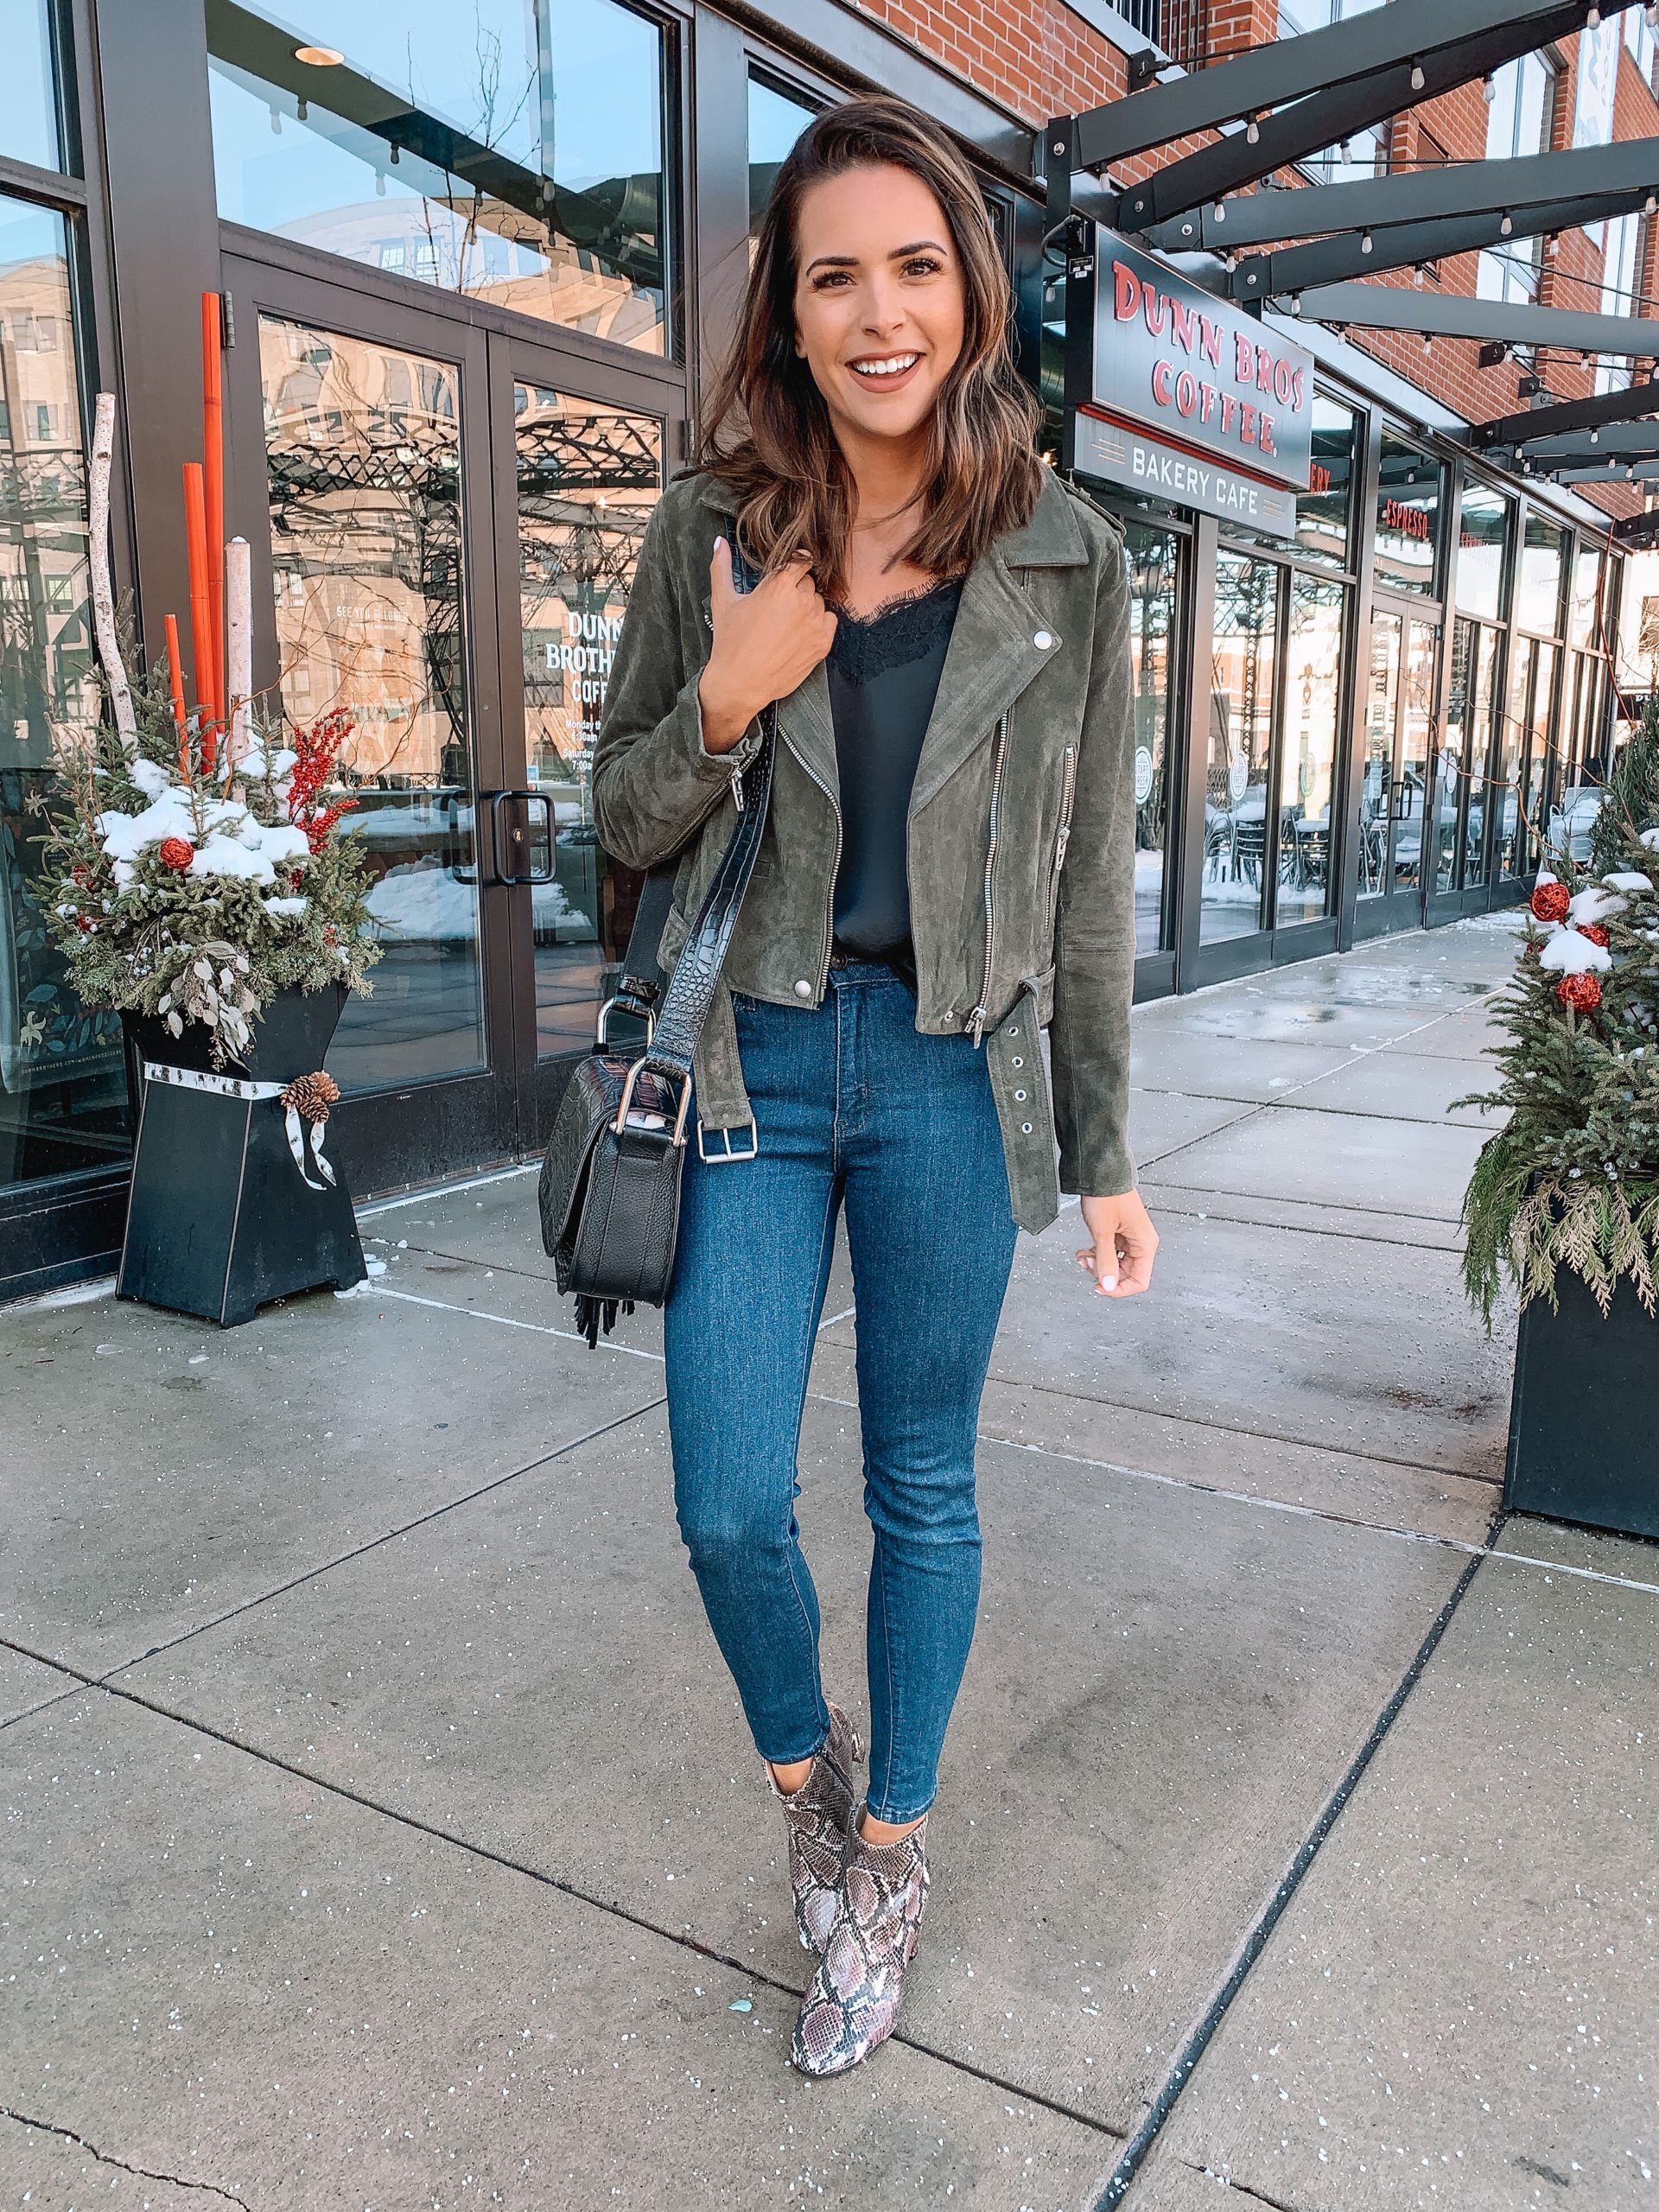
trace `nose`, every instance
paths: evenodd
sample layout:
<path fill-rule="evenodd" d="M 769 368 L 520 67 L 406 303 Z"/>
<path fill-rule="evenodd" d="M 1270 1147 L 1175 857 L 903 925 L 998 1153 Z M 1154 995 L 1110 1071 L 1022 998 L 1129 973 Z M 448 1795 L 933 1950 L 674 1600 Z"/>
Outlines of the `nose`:
<path fill-rule="evenodd" d="M 905 308 L 897 290 L 895 280 L 883 271 L 878 271 L 870 277 L 861 321 L 863 328 L 873 334 L 880 335 L 897 329 L 905 321 Z"/>

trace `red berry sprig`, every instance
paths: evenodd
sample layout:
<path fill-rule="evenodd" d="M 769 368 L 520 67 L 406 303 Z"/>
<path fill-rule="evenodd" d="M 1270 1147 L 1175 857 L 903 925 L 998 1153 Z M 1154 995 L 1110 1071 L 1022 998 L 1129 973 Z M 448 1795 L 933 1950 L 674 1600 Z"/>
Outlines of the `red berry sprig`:
<path fill-rule="evenodd" d="M 289 823 L 304 830 L 312 855 L 322 852 L 334 826 L 345 812 L 356 809 L 356 799 L 345 798 L 322 808 L 315 804 L 319 795 L 335 772 L 340 748 L 355 725 L 350 714 L 345 709 L 334 709 L 307 729 L 296 727 L 295 748 L 297 759 L 289 778 L 288 807 Z"/>

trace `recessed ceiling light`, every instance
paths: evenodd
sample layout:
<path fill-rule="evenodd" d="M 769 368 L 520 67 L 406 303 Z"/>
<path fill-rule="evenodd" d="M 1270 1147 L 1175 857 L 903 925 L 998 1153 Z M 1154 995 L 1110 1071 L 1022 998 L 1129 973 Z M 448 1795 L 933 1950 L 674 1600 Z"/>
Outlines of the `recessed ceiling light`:
<path fill-rule="evenodd" d="M 341 51 L 327 47 L 317 45 L 302 45 L 295 49 L 295 59 L 309 66 L 321 67 L 340 66 L 343 63 L 344 56 Z"/>

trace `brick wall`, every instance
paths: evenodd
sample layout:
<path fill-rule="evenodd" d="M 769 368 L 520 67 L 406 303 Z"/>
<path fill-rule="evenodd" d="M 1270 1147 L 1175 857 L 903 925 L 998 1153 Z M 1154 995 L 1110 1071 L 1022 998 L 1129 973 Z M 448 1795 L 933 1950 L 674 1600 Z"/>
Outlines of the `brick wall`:
<path fill-rule="evenodd" d="M 1093 25 L 1058 0 L 856 0 L 857 4 L 1033 124 L 1125 96 L 1128 73 L 1122 55 Z M 1514 411 L 1521 404 L 1516 365 L 1481 369 L 1476 344 L 1436 337 L 1427 350 L 1417 334 L 1355 331 L 1351 340 L 1413 384 L 1473 422 Z M 1474 83 L 1395 118 L 1390 146 L 1391 162 L 1403 168 L 1444 154 L 1454 162 L 1484 156 L 1488 111 L 1480 85 Z M 1544 260 L 1540 296 L 1543 305 L 1600 310 L 1601 253 L 1580 229 L 1561 233 Z M 1273 41 L 1277 31 L 1278 0 L 1209 0 L 1210 51 L 1214 59 Z M 1619 139 L 1659 135 L 1659 105 L 1621 42 L 1614 132 Z M 1561 42 L 1551 143 L 1560 149 L 1571 144 L 1580 40 Z M 1593 389 L 1593 367 L 1553 353 L 1540 364 L 1550 393 L 1564 399 Z M 1476 288 L 1476 256 L 1445 259 L 1424 288 L 1472 296 Z M 1637 289 L 1650 299 L 1659 283 L 1659 216 L 1646 225 Z M 1642 496 L 1635 486 L 1586 486 L 1586 496 L 1613 515 L 1639 510 Z M 1160 149 L 1120 166 L 1122 181 L 1134 181 L 1186 149 L 1185 144 Z M 1414 273 L 1405 270 L 1370 281 L 1415 288 Z"/>

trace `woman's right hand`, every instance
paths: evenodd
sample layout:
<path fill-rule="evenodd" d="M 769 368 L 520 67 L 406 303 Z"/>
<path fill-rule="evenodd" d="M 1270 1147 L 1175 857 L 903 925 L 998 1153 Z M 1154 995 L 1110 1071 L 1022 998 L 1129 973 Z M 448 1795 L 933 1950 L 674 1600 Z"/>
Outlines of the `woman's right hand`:
<path fill-rule="evenodd" d="M 729 752 L 766 706 L 793 691 L 830 651 L 837 623 L 813 582 L 808 557 L 802 553 L 742 595 L 734 588 L 730 546 L 723 537 L 715 539 L 710 570 L 713 644 L 698 685 L 704 747 L 712 753 Z"/>

